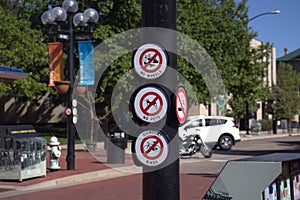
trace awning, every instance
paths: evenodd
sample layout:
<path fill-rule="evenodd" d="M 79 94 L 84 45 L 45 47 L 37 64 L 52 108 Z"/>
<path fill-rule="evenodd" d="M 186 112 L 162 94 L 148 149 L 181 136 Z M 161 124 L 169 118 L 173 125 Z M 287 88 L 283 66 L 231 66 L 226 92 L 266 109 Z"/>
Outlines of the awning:
<path fill-rule="evenodd" d="M 30 74 L 25 72 L 21 69 L 20 69 L 4 66 L 0 66 L 0 82 L 12 82 L 16 80 L 18 80 L 24 78 Z"/>

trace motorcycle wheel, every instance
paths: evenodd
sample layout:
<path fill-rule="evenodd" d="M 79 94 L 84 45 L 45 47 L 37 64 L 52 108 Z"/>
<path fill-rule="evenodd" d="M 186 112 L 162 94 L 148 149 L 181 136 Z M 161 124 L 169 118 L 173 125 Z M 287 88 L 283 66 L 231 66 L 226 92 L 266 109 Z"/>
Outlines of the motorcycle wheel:
<path fill-rule="evenodd" d="M 211 150 L 209 150 L 207 146 L 203 145 L 201 145 L 200 150 L 201 154 L 206 158 L 211 158 L 212 157 L 212 153 Z"/>

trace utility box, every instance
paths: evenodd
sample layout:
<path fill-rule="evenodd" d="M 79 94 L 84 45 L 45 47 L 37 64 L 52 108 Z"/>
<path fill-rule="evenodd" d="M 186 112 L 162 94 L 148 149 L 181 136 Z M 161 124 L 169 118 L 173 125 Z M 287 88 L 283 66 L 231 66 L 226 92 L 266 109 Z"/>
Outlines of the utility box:
<path fill-rule="evenodd" d="M 300 200 L 300 153 L 276 153 L 275 154 L 271 154 L 237 160 L 228 161 L 202 200 L 269 200 L 273 199 L 290 200 Z"/>
<path fill-rule="evenodd" d="M 46 176 L 46 140 L 38 136 L 38 134 L 32 125 L 4 125 L 0 127 L 0 180 L 17 180 L 21 181 L 25 179 L 36 177 Z"/>

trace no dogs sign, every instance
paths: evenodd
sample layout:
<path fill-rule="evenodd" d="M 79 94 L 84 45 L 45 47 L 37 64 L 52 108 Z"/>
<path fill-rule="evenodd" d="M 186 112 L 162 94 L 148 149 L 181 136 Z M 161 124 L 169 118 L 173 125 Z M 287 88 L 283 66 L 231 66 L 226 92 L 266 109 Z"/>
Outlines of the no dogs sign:
<path fill-rule="evenodd" d="M 163 91 L 156 87 L 145 87 L 138 92 L 134 100 L 134 108 L 137 116 L 142 120 L 146 122 L 156 122 L 160 120 L 165 116 L 167 112 L 168 106 L 167 98 Z"/>

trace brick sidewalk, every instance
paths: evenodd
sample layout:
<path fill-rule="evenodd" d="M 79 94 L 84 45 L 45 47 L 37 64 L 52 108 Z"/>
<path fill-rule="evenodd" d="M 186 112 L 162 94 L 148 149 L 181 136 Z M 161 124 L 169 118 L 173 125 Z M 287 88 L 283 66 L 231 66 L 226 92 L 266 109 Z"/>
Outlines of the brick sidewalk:
<path fill-rule="evenodd" d="M 96 158 L 89 152 L 85 150 L 81 149 L 77 149 L 75 153 L 75 170 L 67 170 L 67 166 L 66 157 L 67 152 L 64 148 L 62 151 L 62 155 L 59 161 L 59 165 L 61 166 L 61 170 L 50 172 L 48 169 L 47 172 L 46 177 L 38 177 L 30 179 L 26 179 L 19 183 L 18 180 L 14 181 L 8 180 L 10 181 L 0 181 L 0 189 L 1 185 L 24 186 L 32 185 L 38 183 L 52 180 L 73 175 L 82 174 L 89 172 L 102 170 L 106 169 L 110 169 L 110 167 L 116 167 L 127 166 L 132 164 L 132 162 L 129 162 L 131 156 L 127 154 L 125 164 L 120 164 L 110 165 L 106 163 L 106 152 L 98 153 L 97 158 Z M 47 152 L 47 168 L 49 165 L 49 152 Z"/>

